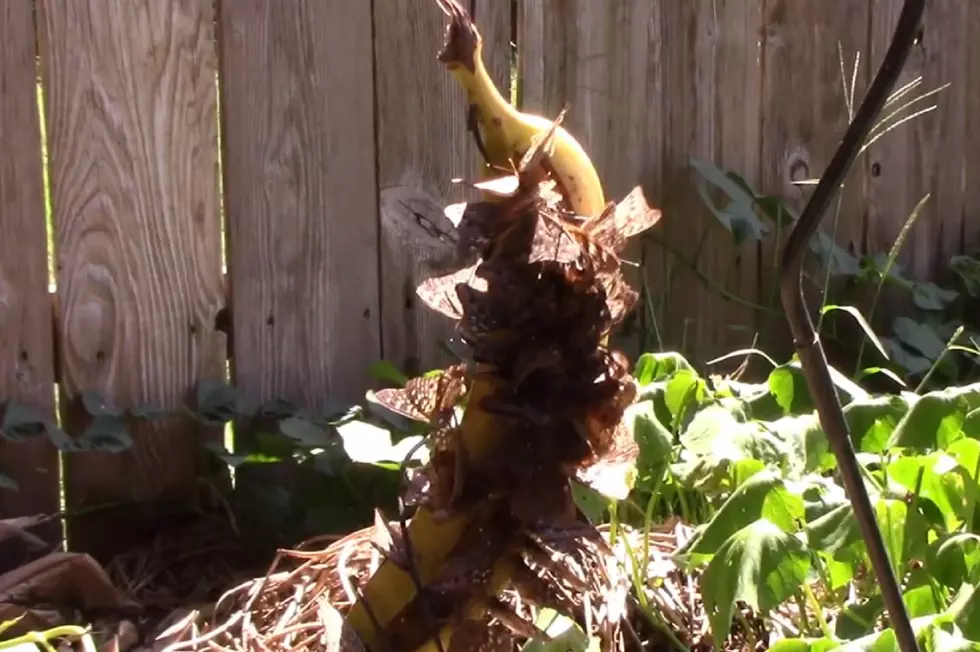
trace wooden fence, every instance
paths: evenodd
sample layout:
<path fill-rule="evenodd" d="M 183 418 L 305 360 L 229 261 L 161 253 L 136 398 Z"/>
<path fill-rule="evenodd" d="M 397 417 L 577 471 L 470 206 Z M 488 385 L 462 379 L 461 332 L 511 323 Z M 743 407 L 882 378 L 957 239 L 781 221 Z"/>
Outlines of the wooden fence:
<path fill-rule="evenodd" d="M 0 9 L 0 400 L 12 399 L 53 417 L 57 394 L 62 428 L 73 435 L 87 422 L 77 398 L 90 389 L 124 406 L 139 403 L 175 409 L 200 378 L 222 378 L 230 358 L 233 383 L 252 401 L 280 398 L 313 408 L 328 400 L 358 401 L 369 384 L 368 367 L 382 357 L 413 371 L 436 365 L 447 325 L 415 302 L 413 285 L 446 262 L 448 246 L 435 230 L 443 204 L 463 197 L 451 178 L 472 174 L 477 158 L 464 129 L 464 99 L 436 58 L 446 20 L 433 0 L 207 0 L 37 0 L 6 0 Z M 837 44 L 848 64 L 861 52 L 855 92 L 860 99 L 890 37 L 902 0 L 514 0 L 475 3 L 491 70 L 502 87 L 509 83 L 514 41 L 522 106 L 552 116 L 568 104 L 567 124 L 592 154 L 611 198 L 640 182 L 666 213 L 656 235 L 686 257 L 709 230 L 698 271 L 726 291 L 755 301 L 770 276 L 771 249 L 752 244 L 737 248 L 706 212 L 691 183 L 691 156 L 737 171 L 756 187 L 798 203 L 804 191 L 792 181 L 820 175 L 848 121 Z M 926 90 L 949 82 L 936 111 L 887 135 L 856 168 L 845 194 L 838 243 L 860 250 L 886 250 L 919 198 L 932 195 L 902 258 L 915 275 L 926 276 L 945 256 L 977 241 L 980 185 L 969 181 L 980 174 L 980 50 L 969 30 L 980 30 L 980 3 L 934 0 L 905 78 L 922 74 Z M 196 474 L 195 429 L 183 421 L 139 426 L 132 452 L 66 454 L 60 486 L 59 455 L 46 439 L 0 443 L 0 466 L 20 491 L 0 489 L 0 517 L 57 511 L 61 492 L 69 510 L 129 497 L 143 500 L 187 494 Z M 751 311 L 723 299 L 690 270 L 664 276 L 673 255 L 648 242 L 640 268 L 650 286 L 665 296 L 658 325 L 667 343 L 705 355 L 748 342 L 755 321 Z M 72 533 L 74 548 L 89 549 L 108 536 L 104 523 Z M 215 324 L 228 315 L 234 342 Z M 49 254 L 57 293 L 49 295 Z M 43 89 L 43 118 L 38 113 L 38 77 Z"/>

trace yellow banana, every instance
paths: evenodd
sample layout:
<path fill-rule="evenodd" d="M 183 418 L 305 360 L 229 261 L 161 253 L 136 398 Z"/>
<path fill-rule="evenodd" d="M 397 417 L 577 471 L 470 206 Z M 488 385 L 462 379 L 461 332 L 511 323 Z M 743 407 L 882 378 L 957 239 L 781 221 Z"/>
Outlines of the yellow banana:
<path fill-rule="evenodd" d="M 451 19 L 445 44 L 438 57 L 466 92 L 471 116 L 479 126 L 483 153 L 490 172 L 510 174 L 512 161 L 517 162 L 531 146 L 534 138 L 551 128 L 554 121 L 541 116 L 518 111 L 499 91 L 485 68 L 482 57 L 483 40 L 468 12 L 454 0 L 436 0 Z M 549 154 L 552 176 L 572 212 L 586 218 L 597 217 L 606 206 L 600 179 L 590 158 L 577 140 L 560 125 L 555 132 L 553 151 Z"/>

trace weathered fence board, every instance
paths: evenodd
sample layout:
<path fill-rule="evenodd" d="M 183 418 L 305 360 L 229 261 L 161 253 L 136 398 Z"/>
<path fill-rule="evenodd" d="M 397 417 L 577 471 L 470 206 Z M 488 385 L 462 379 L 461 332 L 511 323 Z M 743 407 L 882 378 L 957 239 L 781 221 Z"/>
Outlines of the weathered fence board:
<path fill-rule="evenodd" d="M 77 400 L 83 391 L 98 391 L 122 407 L 145 404 L 167 409 L 177 409 L 199 377 L 221 377 L 224 339 L 213 331 L 214 318 L 223 300 L 218 215 L 212 0 L 188 0 L 164 3 L 126 0 L 80 0 L 38 3 L 48 133 L 59 304 L 59 332 L 63 422 L 70 433 L 79 436 L 89 420 Z M 193 427 L 182 419 L 142 424 L 132 434 L 136 449 L 123 453 L 88 452 L 66 456 L 65 489 L 69 509 L 132 499 L 143 501 L 188 495 L 196 486 L 199 445 Z M 119 548 L 139 532 L 142 522 L 107 512 L 68 526 L 74 549 L 98 551 Z"/>
<path fill-rule="evenodd" d="M 731 311 L 730 319 L 718 319 L 718 295 L 682 266 L 692 261 L 704 230 L 720 228 L 706 212 L 692 185 L 691 156 L 730 166 L 751 177 L 757 168 L 757 152 L 760 78 L 754 33 L 762 20 L 758 8 L 735 2 L 655 3 L 636 1 L 605 4 L 546 0 L 526 0 L 521 3 L 522 26 L 519 39 L 522 98 L 526 108 L 554 116 L 566 103 L 570 108 L 566 125 L 583 143 L 596 164 L 610 199 L 617 199 L 639 182 L 665 213 L 664 221 L 647 240 L 668 240 L 670 252 L 655 243 L 645 246 L 644 271 L 655 313 L 649 314 L 645 305 L 638 306 L 648 346 L 686 346 L 704 356 L 710 348 L 723 349 L 746 335 L 726 329 L 732 318 L 752 325 L 752 313 L 744 308 Z M 719 285 L 735 295 L 753 299 L 756 282 L 756 256 L 750 248 L 736 253 L 725 232 L 711 235 L 698 262 L 702 273 L 715 276 Z M 639 260 L 637 246 L 630 257 Z M 730 273 L 737 259 L 739 272 Z"/>
<path fill-rule="evenodd" d="M 761 190 L 767 194 L 779 196 L 793 209 L 801 211 L 814 186 L 797 184 L 822 175 L 849 123 L 848 97 L 852 94 L 857 104 L 865 94 L 870 70 L 867 60 L 871 5 L 861 0 L 837 0 L 832 10 L 821 3 L 777 0 L 766 5 L 762 50 L 763 83 L 761 129 Z M 867 159 L 862 156 L 854 163 L 842 189 L 823 217 L 821 228 L 833 235 L 840 246 L 853 251 L 863 240 Z M 790 228 L 784 227 L 774 230 L 761 247 L 759 287 L 760 298 L 780 311 L 778 265 Z M 777 314 L 760 328 L 760 341 L 777 355 L 785 355 L 791 350 L 784 319 Z M 854 75 L 854 60 L 860 52 L 860 67 Z M 808 296 L 817 297 L 812 285 L 807 285 Z"/>
<path fill-rule="evenodd" d="M 438 343 L 452 335 L 451 321 L 419 303 L 414 290 L 421 280 L 449 269 L 454 253 L 453 227 L 443 214 L 444 205 L 474 196 L 459 184 L 452 184 L 452 178 L 474 179 L 480 157 L 466 129 L 466 98 L 436 55 L 444 36 L 446 20 L 432 0 L 374 3 L 378 169 L 380 190 L 382 335 L 384 357 L 409 374 L 424 371 L 448 362 Z M 500 90 L 507 95 L 510 84 L 510 8 L 508 2 L 478 3 L 476 19 L 484 37 L 484 60 Z"/>
<path fill-rule="evenodd" d="M 46 280 L 42 169 L 35 99 L 34 20 L 29 0 L 9 0 L 0 13 L 0 401 L 15 399 L 50 415 L 56 371 L 60 371 L 62 426 L 79 437 L 91 422 L 77 398 L 95 390 L 122 406 L 176 407 L 200 378 L 222 378 L 226 347 L 214 324 L 217 311 L 230 301 L 233 380 L 251 404 L 280 399 L 311 410 L 362 400 L 371 364 L 383 356 L 411 374 L 446 362 L 438 342 L 450 334 L 448 321 L 419 305 L 413 288 L 451 262 L 453 237 L 441 211 L 446 203 L 474 195 L 449 180 L 472 177 L 479 159 L 465 128 L 465 99 L 437 57 L 446 21 L 434 0 L 351 2 L 344 0 L 239 0 L 222 3 L 215 36 L 212 0 L 88 0 L 36 3 L 49 150 L 59 309 L 53 330 Z M 646 281 L 651 304 L 639 306 L 616 344 L 635 354 L 640 347 L 682 348 L 699 361 L 749 343 L 757 332 L 765 349 L 786 343 L 774 272 L 785 236 L 737 246 L 702 203 L 692 157 L 738 173 L 756 189 L 801 208 L 812 189 L 793 182 L 821 176 L 847 125 L 854 59 L 861 55 L 852 97 L 859 103 L 887 45 L 903 0 L 652 1 L 497 0 L 474 3 L 488 66 L 504 93 L 512 83 L 510 40 L 516 39 L 520 107 L 554 118 L 567 105 L 566 125 L 591 153 L 610 200 L 640 183 L 664 214 L 661 224 L 627 252 L 634 286 Z M 980 69 L 980 47 L 968 35 L 980 27 L 980 3 L 934 0 L 903 80 L 922 75 L 922 84 L 882 114 L 948 82 L 952 86 L 904 111 L 940 106 L 877 140 L 848 177 L 836 231 L 837 244 L 861 254 L 886 252 L 920 198 L 932 194 L 899 259 L 912 276 L 925 280 L 946 266 L 950 254 L 979 245 L 980 184 L 970 182 L 980 171 L 980 91 L 970 82 Z M 65 489 L 69 509 L 128 499 L 147 501 L 186 494 L 194 485 L 200 433 L 182 421 L 138 426 L 132 452 L 67 455 Z M 0 441 L 0 464 L 21 486 L 21 493 L 0 489 L 0 516 L 57 509 L 58 456 L 46 440 L 24 445 Z M 97 552 L 124 545 L 139 528 L 110 513 L 69 524 L 73 547 Z M 229 287 L 222 280 L 216 132 L 216 60 L 219 64 Z M 237 475 L 244 486 L 264 475 L 253 470 Z M 749 306 L 775 301 L 775 310 L 764 314 Z M 279 467 L 263 477 L 290 483 Z"/>
<path fill-rule="evenodd" d="M 36 76 L 35 31 L 31 5 L 26 2 L 6 2 L 0 8 L 0 175 L 0 401 L 15 400 L 50 418 L 54 417 L 54 378 L 51 303 L 47 291 L 48 273 Z M 59 467 L 57 451 L 46 437 L 17 443 L 0 438 L 0 472 L 19 484 L 18 491 L 0 488 L 0 518 L 55 512 L 59 509 Z"/>
<path fill-rule="evenodd" d="M 929 198 L 909 233 L 899 258 L 909 275 L 921 280 L 932 278 L 936 272 L 944 271 L 950 257 L 962 249 L 967 211 L 977 212 L 978 205 L 967 206 L 969 188 L 967 158 L 977 161 L 978 133 L 976 120 L 970 122 L 972 133 L 967 132 L 969 100 L 977 107 L 976 67 L 969 71 L 968 62 L 973 35 L 980 26 L 980 15 L 974 3 L 938 0 L 929 5 L 923 20 L 922 38 L 913 50 L 899 84 L 910 81 L 921 75 L 921 85 L 881 113 L 884 117 L 919 95 L 950 84 L 938 93 L 912 104 L 903 115 L 937 104 L 935 111 L 905 123 L 881 138 L 869 151 L 872 173 L 869 186 L 869 245 L 879 251 L 890 247 L 917 204 L 928 194 Z M 871 66 L 877 66 L 888 46 L 901 6 L 899 0 L 877 0 L 874 4 L 874 23 Z"/>
<path fill-rule="evenodd" d="M 233 338 L 233 382 L 252 404 L 279 399 L 318 412 L 330 401 L 358 401 L 363 398 L 369 366 L 380 357 L 377 192 L 375 167 L 371 3 L 342 0 L 236 0 L 221 7 L 222 133 Z M 243 469 L 236 477 L 240 485 L 290 480 L 278 464 L 266 469 Z M 248 432 L 235 432 L 241 443 L 249 442 Z"/>
<path fill-rule="evenodd" d="M 697 190 L 698 175 L 691 166 L 692 158 L 740 173 L 749 184 L 757 186 L 761 77 L 756 34 L 762 21 L 759 4 L 729 0 L 718 2 L 706 1 L 662 4 L 663 80 L 662 104 L 664 148 L 664 230 L 652 234 L 673 250 L 666 287 L 667 299 L 659 316 L 668 338 L 667 345 L 703 359 L 749 345 L 756 326 L 754 311 L 722 300 L 721 291 L 750 302 L 757 302 L 757 254 L 752 245 L 734 246 L 732 235 L 709 212 Z M 728 199 L 719 194 L 713 199 L 722 207 Z M 652 276 L 649 283 L 655 287 L 656 279 Z"/>

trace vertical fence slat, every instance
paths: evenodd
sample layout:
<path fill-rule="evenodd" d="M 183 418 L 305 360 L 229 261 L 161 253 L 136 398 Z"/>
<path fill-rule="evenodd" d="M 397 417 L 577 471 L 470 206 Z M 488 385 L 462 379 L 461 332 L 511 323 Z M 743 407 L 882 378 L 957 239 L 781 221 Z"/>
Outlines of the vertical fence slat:
<path fill-rule="evenodd" d="M 904 244 L 900 259 L 909 274 L 919 280 L 933 279 L 935 272 L 944 272 L 950 256 L 960 249 L 966 211 L 965 189 L 976 184 L 964 183 L 967 159 L 977 148 L 976 135 L 972 144 L 967 140 L 968 102 L 977 95 L 975 79 L 967 77 L 968 48 L 975 39 L 971 36 L 969 15 L 977 13 L 973 3 L 941 0 L 929 4 L 923 20 L 922 40 L 913 50 L 898 86 L 921 75 L 921 85 L 882 113 L 884 117 L 915 97 L 949 83 L 948 87 L 928 98 L 918 101 L 901 113 L 908 115 L 932 105 L 939 105 L 930 113 L 915 117 L 882 137 L 868 152 L 874 173 L 870 177 L 868 238 L 873 251 L 887 251 L 917 204 L 929 193 L 929 198 Z M 871 66 L 878 66 L 889 44 L 902 4 L 900 0 L 878 0 L 874 4 Z"/>
<path fill-rule="evenodd" d="M 860 53 L 861 60 L 854 87 L 855 108 L 865 94 L 870 73 L 868 58 L 871 5 L 863 0 L 839 0 L 831 10 L 821 1 L 769 0 L 765 8 L 763 46 L 762 190 L 767 194 L 780 196 L 796 210 L 801 210 L 813 186 L 799 186 L 793 182 L 822 176 L 849 123 L 844 87 L 851 84 L 855 56 Z M 853 165 L 840 198 L 840 212 L 835 233 L 833 224 L 838 202 L 832 203 L 820 226 L 828 233 L 834 233 L 837 244 L 845 248 L 859 248 L 863 239 L 867 158 L 861 157 Z M 785 243 L 786 232 L 783 228 L 780 242 L 771 237 L 763 244 L 760 276 L 762 296 L 778 297 L 778 254 Z M 777 316 L 761 334 L 761 341 L 772 347 L 784 345 L 780 355 L 788 353 L 789 340 L 781 341 L 780 333 L 785 334 L 785 322 Z"/>
<path fill-rule="evenodd" d="M 421 280 L 447 270 L 454 253 L 451 223 L 444 217 L 443 208 L 448 203 L 474 197 L 460 185 L 450 183 L 454 177 L 473 179 L 480 157 L 466 127 L 466 99 L 436 55 L 444 39 L 446 17 L 433 0 L 374 3 L 378 156 L 380 194 L 382 319 L 383 353 L 388 360 L 410 375 L 448 362 L 438 343 L 452 335 L 452 322 L 419 303 L 414 290 Z M 510 3 L 500 0 L 490 3 L 478 3 L 477 24 L 484 38 L 484 60 L 501 92 L 509 94 L 510 28 Z"/>
<path fill-rule="evenodd" d="M 518 55 L 522 108 L 553 118 L 568 105 L 564 126 L 580 141 L 593 160 L 609 200 L 618 200 L 637 184 L 642 185 L 655 205 L 663 198 L 662 185 L 661 73 L 660 3 L 635 0 L 605 3 L 588 1 L 519 0 Z M 618 337 L 617 345 L 634 354 L 636 350 L 643 307 L 638 306 Z M 627 259 L 639 262 L 646 253 L 647 269 L 658 269 L 662 260 L 658 251 L 632 243 L 625 253 Z M 638 287 L 637 271 L 625 269 L 631 285 Z M 653 273 L 655 285 L 662 275 Z"/>
<path fill-rule="evenodd" d="M 678 347 L 701 362 L 728 351 L 750 345 L 758 317 L 751 309 L 722 300 L 721 290 L 751 302 L 758 302 L 757 273 L 757 248 L 752 242 L 735 246 L 732 236 L 709 212 L 697 190 L 699 174 L 690 166 L 693 158 L 737 173 L 758 190 L 761 72 L 758 62 L 758 33 L 761 26 L 761 3 L 746 3 L 738 0 L 663 3 L 662 26 L 664 82 L 660 101 L 663 105 L 665 218 L 661 235 L 679 255 L 671 257 L 671 277 L 662 317 L 671 348 Z M 720 206 L 727 200 L 721 193 L 713 193 Z"/>
<path fill-rule="evenodd" d="M 48 265 L 42 178 L 41 144 L 37 100 L 34 21 L 30 2 L 20 0 L 4 3 L 0 9 L 0 181 L 0 401 L 15 400 L 53 419 L 54 376 L 51 302 L 47 291 Z M 20 490 L 0 489 L 0 518 L 55 512 L 59 507 L 59 472 L 57 451 L 48 439 L 43 437 L 29 442 L 16 443 L 0 438 L 0 472 L 18 483 Z"/>
<path fill-rule="evenodd" d="M 98 391 L 121 407 L 143 404 L 176 410 L 199 377 L 222 377 L 223 337 L 214 332 L 214 318 L 223 301 L 217 193 L 217 166 L 212 1 L 202 0 L 160 3 L 125 0 L 80 0 L 37 4 L 43 24 L 41 57 L 45 89 L 58 276 L 63 423 L 71 435 L 79 436 L 90 421 L 78 401 L 82 391 Z M 69 509 L 119 501 L 185 498 L 197 488 L 199 434 L 183 418 L 142 424 L 131 431 L 136 448 L 124 453 L 87 452 L 66 456 L 65 491 Z M 70 546 L 102 555 L 123 547 L 147 528 L 161 528 L 155 509 L 125 512 L 104 511 L 69 524 Z"/>
<path fill-rule="evenodd" d="M 966 158 L 963 174 L 965 189 L 964 208 L 962 216 L 963 238 L 962 246 L 965 251 L 976 254 L 980 247 L 980 185 L 974 181 L 980 177 L 980 87 L 974 81 L 980 78 L 980 41 L 976 37 L 967 39 L 964 46 L 967 50 L 966 68 L 964 78 L 967 92 L 965 100 L 966 128 L 964 143 Z M 965 28 L 967 34 L 980 34 L 980 3 L 968 3 L 969 9 Z"/>
<path fill-rule="evenodd" d="M 228 271 L 231 288 L 234 382 L 251 403 L 282 400 L 315 412 L 326 408 L 329 401 L 360 402 L 369 384 L 368 367 L 380 357 L 377 188 L 375 167 L 371 3 L 342 0 L 235 0 L 222 4 L 220 36 L 224 165 L 228 243 Z M 268 470 L 241 468 L 235 478 L 243 489 L 267 481 L 291 481 L 283 465 Z M 248 433 L 235 432 L 239 442 L 248 443 Z"/>

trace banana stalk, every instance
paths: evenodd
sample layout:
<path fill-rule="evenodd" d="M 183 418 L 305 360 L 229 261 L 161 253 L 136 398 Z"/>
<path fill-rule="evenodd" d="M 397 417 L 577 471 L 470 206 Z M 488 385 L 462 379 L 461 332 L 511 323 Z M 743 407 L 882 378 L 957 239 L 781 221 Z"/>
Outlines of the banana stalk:
<path fill-rule="evenodd" d="M 479 125 L 486 166 L 483 177 L 512 175 L 515 165 L 539 138 L 555 127 L 555 122 L 539 116 L 518 112 L 500 93 L 487 72 L 482 60 L 482 39 L 469 15 L 453 0 L 436 0 L 451 19 L 446 44 L 439 57 L 465 91 L 472 116 Z M 384 643 L 384 630 L 416 596 L 415 584 L 408 571 L 386 559 L 364 588 L 363 595 L 352 607 L 346 618 L 370 650 Z M 564 128 L 555 128 L 549 157 L 549 171 L 570 211 L 585 218 L 596 218 L 607 208 L 597 171 L 581 146 Z M 410 522 L 408 532 L 416 558 L 415 567 L 423 586 L 433 581 L 439 574 L 457 542 L 474 520 L 473 510 L 439 521 L 428 508 L 420 507 Z M 476 467 L 496 451 L 499 441 L 497 434 L 501 427 L 494 416 L 479 407 L 482 400 L 496 391 L 492 375 L 477 373 L 468 396 L 461 429 L 461 448 L 465 450 L 468 463 Z M 496 563 L 489 588 L 494 594 L 504 587 L 508 580 L 505 564 Z M 446 648 L 452 631 L 445 627 L 439 634 Z M 432 641 L 425 649 L 437 649 Z M 472 603 L 466 611 L 476 608 Z"/>

